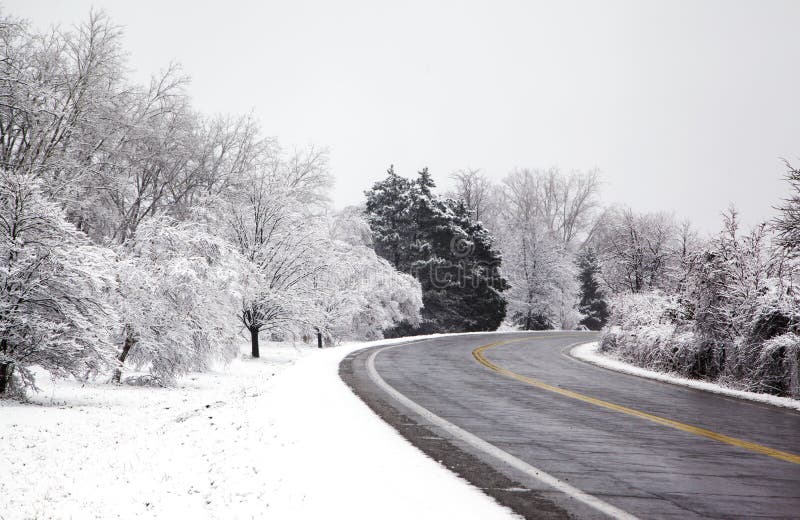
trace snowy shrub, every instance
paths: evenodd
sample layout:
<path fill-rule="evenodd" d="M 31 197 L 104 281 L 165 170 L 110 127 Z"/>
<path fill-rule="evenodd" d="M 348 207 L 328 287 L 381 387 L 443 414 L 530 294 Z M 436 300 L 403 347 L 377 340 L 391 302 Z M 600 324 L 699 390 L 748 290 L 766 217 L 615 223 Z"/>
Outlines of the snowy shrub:
<path fill-rule="evenodd" d="M 682 312 L 680 305 L 676 299 L 658 291 L 641 293 L 617 295 L 611 302 L 611 306 L 615 324 L 623 329 L 638 327 L 644 327 L 669 323 L 676 323 Z"/>
<path fill-rule="evenodd" d="M 59 208 L 45 199 L 41 193 L 39 183 L 26 176 L 2 172 L 0 179 L 0 361 L 15 362 L 18 381 L 24 387 L 36 388 L 30 367 L 38 365 L 57 377 L 71 376 L 83 378 L 115 365 L 111 333 L 117 322 L 116 314 L 105 300 L 115 285 L 110 274 L 113 255 L 109 250 L 91 245 L 86 237 L 67 221 Z"/>
<path fill-rule="evenodd" d="M 316 284 L 318 293 L 315 299 L 316 305 L 321 308 L 322 328 L 331 342 L 342 339 L 371 340 L 382 338 L 384 331 L 405 322 L 414 327 L 419 326 L 422 303 L 422 291 L 420 282 L 410 275 L 401 272 L 394 268 L 390 262 L 378 256 L 372 246 L 372 234 L 362 209 L 350 207 L 332 216 L 328 223 L 329 245 L 328 261 L 320 283 Z"/>
<path fill-rule="evenodd" d="M 800 398 L 800 335 L 793 333 L 788 333 L 772 338 L 764 342 L 761 347 L 758 359 L 750 376 L 753 383 L 757 385 L 756 390 L 783 395 L 788 395 L 795 398 Z"/>
<path fill-rule="evenodd" d="M 313 314 L 314 332 L 321 331 L 329 344 L 344 339 L 378 339 L 383 337 L 383 331 L 405 321 L 415 325 L 419 323 L 422 300 L 420 283 L 413 277 L 395 270 L 389 262 L 379 257 L 371 248 L 334 240 L 327 247 L 327 265 L 313 277 L 313 303 L 316 310 Z"/>
<path fill-rule="evenodd" d="M 601 352 L 610 353 L 616 352 L 618 345 L 618 336 L 623 333 L 621 328 L 617 326 L 609 326 L 602 330 L 599 342 L 599 349 Z"/>
<path fill-rule="evenodd" d="M 685 310 L 677 299 L 658 292 L 617 295 L 612 301 L 612 325 L 604 330 L 601 337 L 601 349 L 616 355 L 639 366 L 686 375 L 690 375 L 697 361 L 694 333 L 687 328 L 684 318 Z"/>
<path fill-rule="evenodd" d="M 349 325 L 349 333 L 353 339 L 361 339 L 370 340 L 382 338 L 384 331 L 404 322 L 416 328 L 421 320 L 420 311 L 423 305 L 421 287 L 419 282 L 410 275 L 396 271 L 389 263 L 381 259 L 375 259 L 377 266 L 374 270 L 369 284 L 364 290 L 364 303 L 354 314 Z"/>

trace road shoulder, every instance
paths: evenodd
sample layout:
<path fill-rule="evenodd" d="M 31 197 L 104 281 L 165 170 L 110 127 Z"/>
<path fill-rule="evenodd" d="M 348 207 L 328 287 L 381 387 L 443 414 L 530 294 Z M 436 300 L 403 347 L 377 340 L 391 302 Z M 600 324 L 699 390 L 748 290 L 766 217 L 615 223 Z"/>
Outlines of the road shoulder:
<path fill-rule="evenodd" d="M 795 399 L 733 389 L 714 383 L 706 381 L 694 380 L 668 373 L 659 372 L 636 366 L 627 362 L 599 353 L 599 342 L 590 342 L 572 347 L 567 351 L 570 357 L 605 369 L 671 384 L 708 392 L 729 397 L 800 411 L 800 401 Z"/>

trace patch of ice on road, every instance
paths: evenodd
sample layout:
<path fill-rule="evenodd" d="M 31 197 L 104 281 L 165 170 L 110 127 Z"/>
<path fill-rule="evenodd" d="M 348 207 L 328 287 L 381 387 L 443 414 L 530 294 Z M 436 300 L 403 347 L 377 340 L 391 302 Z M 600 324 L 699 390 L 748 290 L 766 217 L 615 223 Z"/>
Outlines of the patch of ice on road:
<path fill-rule="evenodd" d="M 355 344 L 320 350 L 283 344 L 264 346 L 261 360 L 241 359 L 222 371 L 188 375 L 173 389 L 65 381 L 49 382 L 41 378 L 43 392 L 33 397 L 33 405 L 0 400 L 0 516 L 5 520 L 28 518 L 332 518 L 512 518 L 512 513 L 417 450 L 369 410 L 338 377 L 338 363 L 346 354 L 372 344 Z"/>
<path fill-rule="evenodd" d="M 593 342 L 573 347 L 569 354 L 578 359 L 606 368 L 625 373 L 691 388 L 698 389 L 718 394 L 792 409 L 800 411 L 800 401 L 791 398 L 734 389 L 710 382 L 690 379 L 673 374 L 658 372 L 636 366 L 606 354 L 599 353 L 599 343 Z"/>

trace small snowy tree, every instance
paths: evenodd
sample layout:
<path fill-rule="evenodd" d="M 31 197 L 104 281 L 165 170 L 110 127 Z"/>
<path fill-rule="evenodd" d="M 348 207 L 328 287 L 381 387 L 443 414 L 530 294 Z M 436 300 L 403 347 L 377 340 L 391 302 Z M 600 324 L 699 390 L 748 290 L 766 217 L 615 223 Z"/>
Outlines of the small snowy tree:
<path fill-rule="evenodd" d="M 423 306 L 423 300 L 421 286 L 415 278 L 407 274 L 398 272 L 386 260 L 379 258 L 370 259 L 374 264 L 367 273 L 369 281 L 363 294 L 364 301 L 362 305 L 353 316 L 350 335 L 356 339 L 374 340 L 382 338 L 385 331 L 390 330 L 402 323 L 407 324 L 412 327 L 417 327 L 421 319 L 420 311 Z"/>
<path fill-rule="evenodd" d="M 411 276 L 395 270 L 388 261 L 381 258 L 369 247 L 349 244 L 341 241 L 331 240 L 326 248 L 327 265 L 314 276 L 312 283 L 312 297 L 317 311 L 315 315 L 315 331 L 323 334 L 330 343 L 344 338 L 359 339 L 375 339 L 383 337 L 383 331 L 405 321 L 413 327 L 419 324 L 422 299 L 420 283 Z"/>
<path fill-rule="evenodd" d="M 419 326 L 422 296 L 420 283 L 412 276 L 398 271 L 386 260 L 379 257 L 372 248 L 372 238 L 369 227 L 360 208 L 346 208 L 329 218 L 326 263 L 324 270 L 314 277 L 314 301 L 320 311 L 317 317 L 322 323 L 318 328 L 326 333 L 329 340 L 350 339 L 377 339 L 383 337 L 384 331 L 405 322 L 412 326 Z"/>
<path fill-rule="evenodd" d="M 130 360 L 134 365 L 147 368 L 151 376 L 160 384 L 170 384 L 176 377 L 189 371 L 205 369 L 213 360 L 228 361 L 237 355 L 235 315 L 236 305 L 240 298 L 240 277 L 244 263 L 235 251 L 217 237 L 209 234 L 199 224 L 176 221 L 166 217 L 151 219 L 141 223 L 120 254 L 123 258 L 117 265 L 119 284 L 117 303 L 124 325 L 120 333 L 120 349 L 118 357 L 120 364 Z M 120 381 L 121 369 L 114 376 L 115 381 Z"/>
<path fill-rule="evenodd" d="M 753 377 L 753 371 L 764 367 L 764 345 L 775 337 L 796 331 L 800 319 L 800 309 L 797 298 L 797 280 L 792 261 L 784 259 L 781 254 L 770 246 L 767 226 L 763 223 L 747 233 L 740 233 L 736 210 L 731 209 L 725 216 L 725 229 L 709 245 L 702 255 L 702 261 L 692 283 L 692 301 L 694 308 L 695 328 L 698 338 L 699 374 L 711 378 L 721 375 L 730 379 L 759 386 L 763 376 Z M 782 360 L 766 363 L 774 368 L 784 365 Z M 778 349 L 773 351 L 775 356 L 791 355 Z M 773 388 L 772 391 L 784 392 L 786 388 Z"/>
<path fill-rule="evenodd" d="M 609 314 L 608 307 L 605 297 L 601 290 L 599 279 L 600 267 L 594 251 L 589 247 L 578 254 L 578 262 L 580 289 L 580 300 L 578 310 L 585 317 L 579 322 L 590 330 L 600 330 L 606 323 Z"/>
<path fill-rule="evenodd" d="M 557 328 L 568 329 L 574 328 L 580 320 L 580 316 L 575 309 L 578 291 L 575 266 L 567 254 L 547 235 L 537 231 L 535 227 L 523 226 L 508 233 L 503 239 L 520 245 L 515 248 L 509 244 L 503 247 L 506 251 L 504 272 L 508 278 L 511 286 L 506 297 L 509 303 L 509 312 L 515 324 L 526 330 L 540 330 Z"/>
<path fill-rule="evenodd" d="M 36 364 L 56 376 L 70 376 L 84 378 L 114 365 L 114 349 L 110 333 L 118 323 L 116 315 L 106 302 L 114 284 L 110 274 L 112 254 L 106 249 L 91 245 L 85 235 L 68 223 L 60 209 L 45 198 L 38 183 L 29 176 L 3 172 L 0 176 L 0 361 L 13 361 L 17 366 L 22 386 L 36 388 L 30 368 Z"/>

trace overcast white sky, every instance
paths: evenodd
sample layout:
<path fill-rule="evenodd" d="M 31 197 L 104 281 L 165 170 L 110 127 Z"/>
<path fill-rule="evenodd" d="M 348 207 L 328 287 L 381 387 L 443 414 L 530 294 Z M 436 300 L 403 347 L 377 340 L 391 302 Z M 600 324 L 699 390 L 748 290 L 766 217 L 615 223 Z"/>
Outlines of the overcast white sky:
<path fill-rule="evenodd" d="M 4 0 L 4 10 L 43 27 L 55 23 L 69 25 L 86 17 L 91 6 L 105 9 L 125 30 L 131 66 L 141 79 L 177 60 L 192 79 L 191 91 L 197 107 L 206 112 L 255 112 L 267 134 L 276 136 L 286 145 L 320 144 L 331 149 L 331 167 L 337 179 L 335 201 L 338 206 L 360 202 L 363 191 L 383 175 L 390 162 L 408 176 L 427 164 L 443 186 L 450 171 L 467 167 L 481 168 L 498 180 L 515 167 L 578 169 L 600 168 L 605 180 L 603 199 L 642 210 L 666 210 L 691 219 L 703 231 L 717 230 L 720 212 L 734 202 L 748 224 L 769 217 L 778 199 L 787 193 L 781 156 L 800 164 L 800 1 L 530 1 L 441 2 L 317 1 L 246 1 Z"/>

